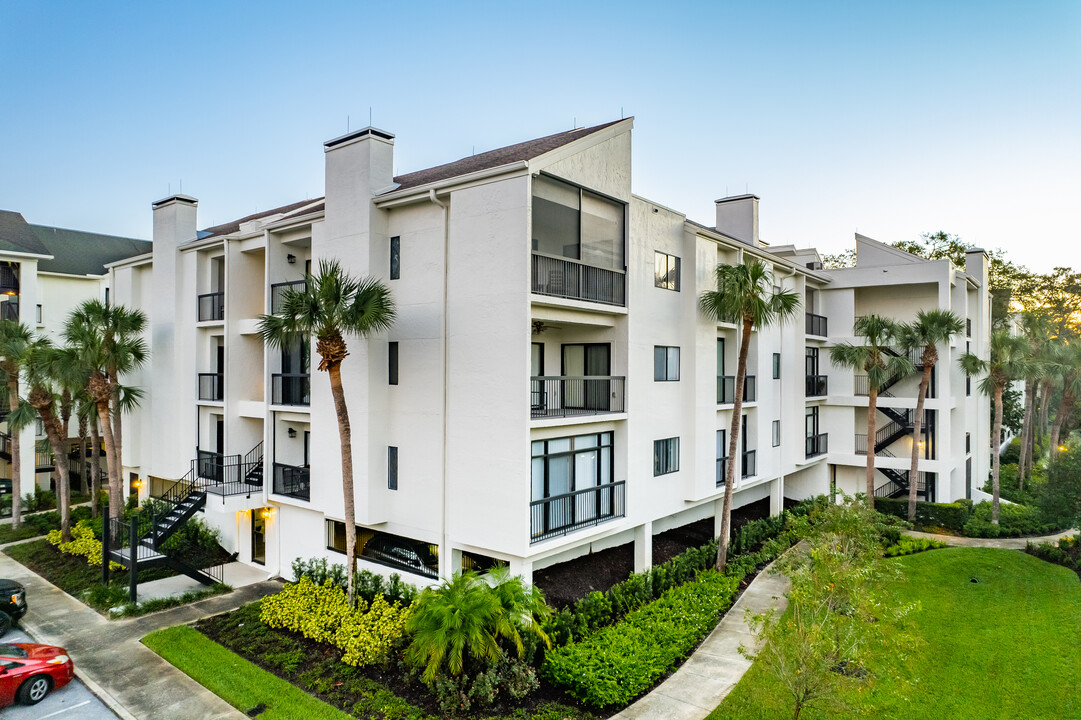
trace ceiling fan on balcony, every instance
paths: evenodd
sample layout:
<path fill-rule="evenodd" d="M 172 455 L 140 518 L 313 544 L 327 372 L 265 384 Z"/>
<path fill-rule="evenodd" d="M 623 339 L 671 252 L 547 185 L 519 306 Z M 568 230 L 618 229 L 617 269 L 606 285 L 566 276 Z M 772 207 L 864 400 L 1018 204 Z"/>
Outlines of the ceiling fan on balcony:
<path fill-rule="evenodd" d="M 562 329 L 558 326 L 549 325 L 541 320 L 532 320 L 532 335 L 539 335 L 547 330 L 556 329 Z"/>

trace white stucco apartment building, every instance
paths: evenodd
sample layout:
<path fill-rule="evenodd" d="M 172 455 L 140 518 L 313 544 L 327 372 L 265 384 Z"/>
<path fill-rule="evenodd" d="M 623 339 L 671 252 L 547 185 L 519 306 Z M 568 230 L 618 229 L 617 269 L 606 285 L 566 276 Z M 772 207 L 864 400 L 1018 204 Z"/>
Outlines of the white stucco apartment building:
<path fill-rule="evenodd" d="M 394 178 L 394 137 L 369 127 L 325 143 L 326 195 L 199 231 L 196 199 L 178 195 L 154 203 L 153 253 L 111 265 L 116 300 L 150 312 L 152 362 L 138 382 L 149 392 L 124 444 L 125 471 L 150 479 L 141 492 L 162 493 L 183 476 L 207 489 L 205 513 L 240 559 L 288 576 L 293 558 L 322 557 L 341 562 L 343 519 L 338 432 L 327 380 L 309 349 L 265 350 L 257 331 L 257 316 L 272 311 L 285 283 L 302 283 L 306 267 L 336 257 L 352 274 L 377 276 L 391 288 L 399 313 L 391 331 L 365 340 L 353 338 L 342 372 L 352 425 L 360 565 L 380 572 L 405 571 L 414 583 L 499 559 L 523 575 L 601 548 L 634 542 L 636 568 L 651 564 L 651 535 L 719 514 L 738 340 L 736 325 L 709 321 L 697 311 L 697 295 L 711 287 L 714 266 L 756 256 L 773 268 L 776 284 L 805 298 L 806 318 L 753 332 L 742 446 L 734 495 L 737 507 L 768 498 L 773 513 L 789 498 L 862 487 L 867 403 L 854 376 L 829 364 L 829 346 L 851 336 L 854 316 L 873 312 L 909 321 L 920 307 L 948 307 L 971 321 L 972 336 L 958 338 L 941 360 L 922 470 L 936 475 L 922 494 L 943 501 L 966 495 L 966 463 L 975 477 L 986 477 L 988 452 L 965 452 L 965 437 L 987 438 L 987 398 L 967 394 L 954 358 L 966 348 L 986 353 L 989 313 L 985 255 L 970 253 L 967 271 L 907 255 L 867 238 L 858 238 L 859 265 L 849 270 L 824 271 L 814 250 L 764 246 L 758 236 L 758 197 L 719 199 L 713 228 L 631 193 L 631 119 L 549 136 Z M 882 398 L 898 435 L 879 447 L 883 467 L 907 469 L 904 408 L 915 407 L 915 380 L 905 379 Z M 882 493 L 894 493 L 908 478 L 882 473 Z"/>

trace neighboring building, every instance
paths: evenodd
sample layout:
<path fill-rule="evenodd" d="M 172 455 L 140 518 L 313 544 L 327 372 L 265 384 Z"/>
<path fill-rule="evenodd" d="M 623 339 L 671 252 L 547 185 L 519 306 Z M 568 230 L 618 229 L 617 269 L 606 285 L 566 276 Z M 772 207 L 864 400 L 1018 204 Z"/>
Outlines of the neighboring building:
<path fill-rule="evenodd" d="M 390 286 L 399 311 L 392 330 L 367 340 L 352 338 L 342 374 L 351 418 L 361 566 L 384 572 L 410 570 L 414 583 L 499 559 L 522 574 L 604 548 L 633 541 L 637 569 L 651 565 L 651 535 L 720 514 L 738 337 L 736 325 L 707 321 L 697 310 L 697 297 L 712 286 L 714 266 L 756 256 L 774 268 L 776 284 L 805 298 L 806 319 L 753 332 L 735 498 L 736 506 L 767 499 L 773 513 L 785 500 L 829 491 L 831 481 L 849 492 L 859 489 L 860 381 L 829 364 L 828 348 L 849 335 L 855 315 L 875 311 L 907 321 L 919 306 L 949 307 L 972 320 L 974 353 L 987 347 L 986 259 L 970 254 L 969 274 L 859 238 L 860 264 L 849 271 L 825 271 L 814 251 L 767 247 L 758 237 L 758 197 L 719 199 L 713 228 L 631 193 L 631 118 L 542 138 L 392 178 L 394 135 L 368 127 L 325 143 L 326 198 L 296 203 L 198 231 L 196 199 L 178 194 L 154 203 L 154 254 L 113 263 L 111 283 L 118 300 L 150 311 L 151 365 L 134 382 L 149 391 L 124 440 L 125 473 L 150 479 L 144 492 L 206 491 L 205 515 L 240 559 L 288 576 L 292 559 L 320 556 L 339 561 L 344 543 L 338 431 L 327 380 L 314 367 L 311 347 L 266 351 L 257 332 L 257 316 L 274 310 L 283 288 L 303 283 L 304 271 L 321 258 L 338 258 L 351 274 L 376 276 Z M 939 475 L 934 494 L 940 500 L 963 496 L 963 436 L 986 437 L 987 398 L 963 395 L 964 382 L 953 365 L 938 372 L 928 459 L 920 466 Z M 914 406 L 909 385 L 898 384 L 884 407 Z M 975 453 L 975 475 L 986 476 L 987 453 Z M 892 452 L 902 458 L 903 434 Z"/>
<path fill-rule="evenodd" d="M 0 318 L 19 320 L 32 330 L 48 336 L 59 344 L 64 323 L 72 310 L 84 301 L 91 299 L 109 300 L 109 274 L 104 265 L 132 256 L 149 252 L 151 242 L 27 223 L 20 213 L 0 210 Z M 35 480 L 42 488 L 48 488 L 55 462 L 52 453 L 35 447 L 45 439 L 40 421 L 36 426 L 25 429 L 20 437 L 22 484 L 23 492 L 29 492 Z M 0 478 L 10 479 L 11 444 L 6 422 L 0 422 Z M 69 438 L 77 438 L 77 423 L 73 421 L 69 429 Z M 73 479 L 77 488 L 83 480 L 81 475 Z M 6 394 L 2 406 L 7 407 Z"/>

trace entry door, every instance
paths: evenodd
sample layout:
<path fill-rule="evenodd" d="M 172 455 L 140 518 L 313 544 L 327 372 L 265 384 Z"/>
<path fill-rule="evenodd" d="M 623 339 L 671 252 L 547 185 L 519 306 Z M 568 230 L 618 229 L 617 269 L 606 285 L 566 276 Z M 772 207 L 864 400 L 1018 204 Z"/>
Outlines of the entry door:
<path fill-rule="evenodd" d="M 215 416 L 215 452 L 223 456 L 225 447 L 224 442 L 224 421 L 222 416 Z"/>
<path fill-rule="evenodd" d="M 531 344 L 531 406 L 534 411 L 538 410 L 544 407 L 545 397 L 544 381 L 540 378 L 544 376 L 544 343 L 535 342 Z"/>
<path fill-rule="evenodd" d="M 595 410 L 609 410 L 610 401 L 610 344 L 563 344 L 562 375 L 569 378 L 584 378 L 580 380 L 564 380 L 563 395 L 565 408 Z M 592 377 L 602 378 L 593 381 Z"/>
<path fill-rule="evenodd" d="M 251 510 L 251 561 L 265 566 L 265 520 L 260 509 Z"/>

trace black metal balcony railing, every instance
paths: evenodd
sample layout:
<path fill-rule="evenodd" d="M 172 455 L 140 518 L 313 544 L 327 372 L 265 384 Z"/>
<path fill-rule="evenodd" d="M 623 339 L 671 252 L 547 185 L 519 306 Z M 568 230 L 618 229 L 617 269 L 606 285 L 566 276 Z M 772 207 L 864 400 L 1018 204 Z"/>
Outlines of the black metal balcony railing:
<path fill-rule="evenodd" d="M 619 481 L 582 489 L 530 502 L 531 542 L 535 543 L 554 537 L 561 536 L 581 528 L 593 526 L 625 515 L 625 481 Z"/>
<path fill-rule="evenodd" d="M 757 474 L 756 465 L 756 450 L 750 450 L 742 452 L 741 477 L 745 478 L 754 476 Z"/>
<path fill-rule="evenodd" d="M 272 374 L 272 405 L 285 405 L 306 406 L 310 405 L 310 375 L 306 373 L 290 373 L 286 374 Z"/>
<path fill-rule="evenodd" d="M 826 316 L 819 315 L 811 313 L 806 313 L 806 334 L 815 336 L 824 337 L 828 336 L 827 329 L 827 320 Z"/>
<path fill-rule="evenodd" d="M 310 470 L 308 466 L 295 466 L 274 462 L 274 475 L 273 492 L 276 494 L 306 501 L 310 500 Z"/>
<path fill-rule="evenodd" d="M 718 404 L 733 404 L 735 401 L 735 376 L 718 376 L 717 383 Z M 746 375 L 743 392 L 743 402 L 754 402 L 756 399 L 756 376 L 752 375 Z"/>
<path fill-rule="evenodd" d="M 225 301 L 224 292 L 216 292 L 214 293 L 203 294 L 198 296 L 198 321 L 202 322 L 207 321 L 220 321 L 224 319 L 224 309 Z"/>
<path fill-rule="evenodd" d="M 805 457 L 810 458 L 826 454 L 828 451 L 828 433 L 821 433 L 816 435 L 806 437 Z"/>
<path fill-rule="evenodd" d="M 272 284 L 271 286 L 271 314 L 276 314 L 280 311 L 286 292 L 291 290 L 299 292 L 306 289 L 306 282 L 303 280 L 294 281 Z"/>
<path fill-rule="evenodd" d="M 820 397 L 828 395 L 828 377 L 825 375 L 808 375 L 806 378 L 806 387 L 805 391 L 806 397 Z"/>
<path fill-rule="evenodd" d="M 531 289 L 533 293 L 566 298 L 584 300 L 618 306 L 625 306 L 625 274 L 621 271 L 607 269 L 584 264 L 572 259 L 551 257 L 534 253 L 532 257 L 532 280 Z"/>
<path fill-rule="evenodd" d="M 19 305 L 17 301 L 8 300 L 8 301 L 0 303 L 0 319 L 19 321 Z"/>
<path fill-rule="evenodd" d="M 582 416 L 624 412 L 624 396 L 625 378 L 621 376 L 595 376 L 579 377 L 557 376 L 533 376 L 530 383 L 531 418 Z"/>
<path fill-rule="evenodd" d="M 198 398 L 202 401 L 223 401 L 223 375 L 220 373 L 198 373 Z"/>

